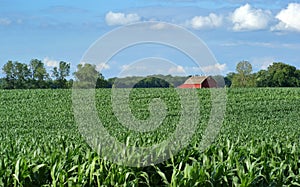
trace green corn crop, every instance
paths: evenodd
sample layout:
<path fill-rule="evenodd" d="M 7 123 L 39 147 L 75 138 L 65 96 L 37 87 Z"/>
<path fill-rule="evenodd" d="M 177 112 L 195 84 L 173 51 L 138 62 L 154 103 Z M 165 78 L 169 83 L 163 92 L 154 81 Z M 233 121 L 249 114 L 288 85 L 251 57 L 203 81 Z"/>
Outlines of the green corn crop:
<path fill-rule="evenodd" d="M 85 141 L 79 131 L 73 115 L 71 90 L 0 90 L 0 186 L 241 186 L 300 186 L 300 124 L 300 88 L 272 88 L 250 89 L 227 89 L 227 102 L 225 119 L 219 134 L 214 143 L 203 151 L 199 151 L 200 142 L 210 116 L 211 102 L 209 89 L 197 90 L 199 98 L 199 108 L 201 115 L 197 131 L 193 137 L 190 144 L 178 153 L 162 163 L 140 168 L 129 167 L 115 164 L 97 154 Z M 130 95 L 130 108 L 134 116 L 139 119 L 147 119 L 151 114 L 149 104 L 153 98 L 160 98 L 166 105 L 166 116 L 161 125 L 155 130 L 147 133 L 135 132 L 124 127 L 114 114 L 111 102 L 111 89 L 96 89 L 96 107 L 101 121 L 110 134 L 126 145 L 147 146 L 155 144 L 164 140 L 173 132 L 180 118 L 181 105 L 179 96 L 174 89 L 157 89 L 133 89 Z"/>

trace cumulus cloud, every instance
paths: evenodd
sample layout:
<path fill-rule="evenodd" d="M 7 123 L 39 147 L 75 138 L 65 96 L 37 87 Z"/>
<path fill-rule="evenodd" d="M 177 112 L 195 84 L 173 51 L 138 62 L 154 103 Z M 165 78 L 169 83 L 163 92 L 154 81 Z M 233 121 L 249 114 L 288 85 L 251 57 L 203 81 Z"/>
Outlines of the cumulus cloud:
<path fill-rule="evenodd" d="M 90 64 L 94 66 L 95 65 L 95 68 L 97 71 L 110 69 L 110 68 L 109 64 L 102 62 L 104 63 L 100 63 L 96 65 L 95 64 L 84 62 L 86 61 L 82 61 L 78 64 L 80 64 L 84 66 L 86 64 Z"/>
<path fill-rule="evenodd" d="M 279 21 L 279 23 L 275 26 L 270 29 L 273 30 L 287 30 L 296 31 L 300 31 L 300 4 L 294 3 L 290 3 L 287 8 L 280 11 L 276 16 L 276 17 Z"/>
<path fill-rule="evenodd" d="M 151 29 L 156 30 L 160 30 L 168 28 L 168 25 L 166 23 L 162 23 L 160 22 L 161 23 L 156 23 L 150 26 Z"/>
<path fill-rule="evenodd" d="M 116 13 L 111 11 L 107 13 L 105 17 L 106 22 L 109 26 L 120 25 L 124 25 L 129 24 L 140 21 L 141 19 L 141 17 L 137 14 L 126 14 L 118 12 L 116 12 Z"/>
<path fill-rule="evenodd" d="M 0 18 L 0 25 L 10 25 L 11 24 L 11 20 L 10 20 L 6 18 Z"/>
<path fill-rule="evenodd" d="M 178 74 L 185 73 L 185 69 L 181 66 L 179 65 L 175 67 L 171 67 L 168 72 L 170 74 Z"/>
<path fill-rule="evenodd" d="M 157 61 L 157 63 L 154 62 L 150 64 L 150 63 L 147 64 L 143 62 L 139 62 L 139 64 L 136 63 L 132 64 L 126 64 L 119 67 L 121 69 L 121 73 L 118 76 L 124 77 L 129 76 L 143 76 L 160 74 L 168 75 L 166 74 L 179 75 L 186 75 L 186 72 L 184 67 L 180 65 L 162 63 L 162 61 Z M 163 64 L 158 64 L 161 63 Z"/>
<path fill-rule="evenodd" d="M 216 64 L 208 66 L 202 67 L 203 72 L 209 74 L 218 74 L 224 72 L 227 68 L 227 64 L 223 64 L 217 63 Z"/>
<path fill-rule="evenodd" d="M 268 10 L 256 9 L 252 7 L 248 4 L 245 5 L 238 8 L 230 15 L 230 19 L 233 24 L 233 31 L 237 31 L 258 30 L 267 28 L 271 19 L 271 12 Z"/>
<path fill-rule="evenodd" d="M 157 68 L 154 67 L 149 65 L 148 63 L 148 65 L 144 64 L 139 64 L 136 63 L 132 64 L 127 64 L 120 66 L 121 70 L 122 71 L 126 71 L 132 73 L 132 75 L 142 73 L 149 73 L 157 71 Z"/>
<path fill-rule="evenodd" d="M 58 61 L 50 59 L 49 57 L 45 57 L 43 61 L 44 63 L 47 67 L 58 67 L 59 63 Z"/>
<path fill-rule="evenodd" d="M 101 63 L 96 65 L 96 70 L 98 71 L 103 70 L 110 69 L 110 66 L 106 63 Z"/>
<path fill-rule="evenodd" d="M 273 57 L 261 57 L 259 58 L 254 58 L 252 61 L 253 67 L 258 69 L 261 70 L 261 69 L 265 70 L 277 60 Z"/>
<path fill-rule="evenodd" d="M 129 69 L 130 65 L 126 64 L 124 65 L 123 65 L 119 68 L 121 68 L 121 71 L 125 71 Z"/>
<path fill-rule="evenodd" d="M 215 28 L 221 26 L 223 21 L 223 17 L 221 16 L 219 16 L 213 13 L 211 13 L 207 16 L 196 16 L 192 18 L 192 19 L 188 21 L 188 25 L 195 29 L 211 28 Z"/>

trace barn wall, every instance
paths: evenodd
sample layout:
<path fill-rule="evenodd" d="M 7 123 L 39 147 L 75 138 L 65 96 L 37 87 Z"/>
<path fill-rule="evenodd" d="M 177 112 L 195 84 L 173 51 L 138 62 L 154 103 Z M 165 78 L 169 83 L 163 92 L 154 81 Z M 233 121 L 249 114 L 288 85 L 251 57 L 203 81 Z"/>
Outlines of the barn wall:
<path fill-rule="evenodd" d="M 217 84 L 215 80 L 211 79 L 207 79 L 202 83 L 202 87 L 205 88 L 216 88 L 217 86 Z"/>
<path fill-rule="evenodd" d="M 179 88 L 201 88 L 201 84 L 183 84 L 178 87 Z"/>
<path fill-rule="evenodd" d="M 211 77 L 209 77 L 205 79 L 202 83 L 203 84 L 183 84 L 177 87 L 180 88 L 217 88 L 217 82 Z"/>

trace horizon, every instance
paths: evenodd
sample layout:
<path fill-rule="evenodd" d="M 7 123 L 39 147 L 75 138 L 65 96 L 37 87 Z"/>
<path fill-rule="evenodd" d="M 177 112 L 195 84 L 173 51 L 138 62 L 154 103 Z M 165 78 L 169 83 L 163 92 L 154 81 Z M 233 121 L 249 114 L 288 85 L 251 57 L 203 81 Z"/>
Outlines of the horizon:
<path fill-rule="evenodd" d="M 202 1 L 194 0 L 134 1 L 121 1 L 99 2 L 95 1 L 83 2 L 53 1 L 49 2 L 23 1 L 0 1 L 0 32 L 3 37 L 0 38 L 1 45 L 0 66 L 2 67 L 8 60 L 17 61 L 28 64 L 30 60 L 36 58 L 43 61 L 48 70 L 58 65 L 59 61 L 71 62 L 71 72 L 75 72 L 77 64 L 82 63 L 82 57 L 91 45 L 102 36 L 119 27 L 137 22 L 158 21 L 179 25 L 196 35 L 205 43 L 215 56 L 217 64 L 201 68 L 210 71 L 218 70 L 224 75 L 230 72 L 235 72 L 235 67 L 238 62 L 245 60 L 250 62 L 253 66 L 253 72 L 265 69 L 273 62 L 282 62 L 294 66 L 299 70 L 300 34 L 300 26 L 299 22 L 300 16 L 300 1 L 250 1 L 230 0 L 213 2 L 206 0 Z M 127 48 L 122 54 L 118 54 L 106 63 L 97 64 L 97 69 L 102 69 L 102 73 L 106 79 L 119 76 L 117 75 L 126 69 L 128 65 L 140 58 L 150 54 L 158 58 L 166 58 L 178 66 L 170 70 L 172 76 L 185 72 L 189 75 L 201 74 L 200 70 L 192 66 L 185 56 L 168 47 L 158 46 L 148 44 L 143 46 L 134 46 Z M 164 25 L 157 25 L 158 30 Z"/>

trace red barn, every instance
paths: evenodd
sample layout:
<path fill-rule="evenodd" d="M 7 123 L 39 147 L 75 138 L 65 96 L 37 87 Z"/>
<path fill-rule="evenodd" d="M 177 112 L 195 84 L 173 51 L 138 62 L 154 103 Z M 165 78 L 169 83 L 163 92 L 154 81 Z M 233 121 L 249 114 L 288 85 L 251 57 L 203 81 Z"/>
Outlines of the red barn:
<path fill-rule="evenodd" d="M 217 82 L 210 76 L 193 76 L 186 80 L 183 85 L 178 86 L 178 88 L 216 88 L 217 86 Z"/>

